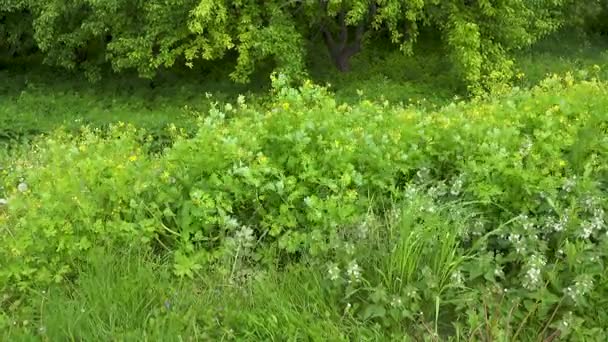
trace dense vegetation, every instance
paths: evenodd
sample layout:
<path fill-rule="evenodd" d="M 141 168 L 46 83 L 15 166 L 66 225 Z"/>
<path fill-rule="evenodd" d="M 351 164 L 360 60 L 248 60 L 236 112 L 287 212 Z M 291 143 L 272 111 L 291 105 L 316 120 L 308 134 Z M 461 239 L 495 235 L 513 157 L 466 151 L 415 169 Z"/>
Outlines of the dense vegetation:
<path fill-rule="evenodd" d="M 235 80 L 246 81 L 259 64 L 269 60 L 277 70 L 292 77 L 298 77 L 307 72 L 306 55 L 319 49 L 321 40 L 326 47 L 331 60 L 340 71 L 350 71 L 350 59 L 372 41 L 385 38 L 406 54 L 415 53 L 413 48 L 423 29 L 430 30 L 438 36 L 462 77 L 471 86 L 490 86 L 513 76 L 511 52 L 531 45 L 539 39 L 561 27 L 599 22 L 606 17 L 601 14 L 602 2 L 565 0 L 537 1 L 505 0 L 451 1 L 425 0 L 408 1 L 392 0 L 341 0 L 273 1 L 212 0 L 146 1 L 124 0 L 103 1 L 79 0 L 66 2 L 62 0 L 3 0 L 0 4 L 0 46 L 12 55 L 32 54 L 35 50 L 41 52 L 46 63 L 71 69 L 82 68 L 92 80 L 100 77 L 100 66 L 108 63 L 116 70 L 135 69 L 143 76 L 154 76 L 160 69 L 179 64 L 194 68 L 203 61 L 214 61 L 233 56 L 236 67 L 231 75 Z"/>
<path fill-rule="evenodd" d="M 0 0 L 0 339 L 10 341 L 114 340 L 121 341 L 246 340 L 605 341 L 608 337 L 608 217 L 608 46 L 605 1 L 435 0 L 267 1 Z"/>

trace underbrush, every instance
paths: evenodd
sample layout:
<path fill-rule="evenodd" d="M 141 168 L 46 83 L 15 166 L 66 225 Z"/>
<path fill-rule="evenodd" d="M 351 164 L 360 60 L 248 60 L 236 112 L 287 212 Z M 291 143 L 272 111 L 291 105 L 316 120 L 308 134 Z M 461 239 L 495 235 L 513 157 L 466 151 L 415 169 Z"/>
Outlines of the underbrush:
<path fill-rule="evenodd" d="M 188 339 L 287 340 L 310 339 L 376 340 L 395 339 L 432 340 L 604 340 L 608 335 L 606 260 L 608 256 L 606 217 L 608 180 L 608 85 L 595 79 L 579 81 L 568 75 L 550 77 L 530 91 L 514 89 L 509 94 L 467 102 L 453 103 L 435 111 L 364 100 L 356 104 L 340 104 L 327 90 L 309 83 L 293 89 L 282 76 L 273 79 L 273 101 L 264 112 L 240 96 L 235 104 L 213 105 L 209 113 L 198 118 L 194 137 L 177 127 L 169 127 L 172 145 L 159 152 L 148 132 L 120 122 L 105 131 L 85 127 L 78 135 L 58 131 L 4 157 L 0 180 L 0 275 L 0 325 L 10 340 L 35 336 L 45 339 Z"/>

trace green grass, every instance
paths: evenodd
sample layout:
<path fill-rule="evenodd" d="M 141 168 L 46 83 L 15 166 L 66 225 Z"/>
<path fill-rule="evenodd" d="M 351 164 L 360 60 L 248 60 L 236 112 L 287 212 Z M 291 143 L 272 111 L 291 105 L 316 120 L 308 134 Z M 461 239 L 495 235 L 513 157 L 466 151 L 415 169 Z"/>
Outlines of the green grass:
<path fill-rule="evenodd" d="M 21 319 L 15 319 L 0 335 L 4 341 L 30 341 L 39 339 L 49 341 L 142 341 L 259 340 L 297 341 L 302 340 L 347 340 L 347 336 L 353 334 L 374 334 L 373 330 L 355 326 L 348 319 L 337 314 L 334 305 L 325 294 L 321 274 L 314 269 L 297 267 L 281 272 L 260 273 L 256 278 L 238 286 L 210 270 L 194 280 L 178 280 L 172 276 L 169 265 L 145 253 L 135 251 L 97 249 L 86 258 L 90 263 L 79 270 L 77 278 L 71 285 L 51 288 L 38 293 L 32 306 Z"/>

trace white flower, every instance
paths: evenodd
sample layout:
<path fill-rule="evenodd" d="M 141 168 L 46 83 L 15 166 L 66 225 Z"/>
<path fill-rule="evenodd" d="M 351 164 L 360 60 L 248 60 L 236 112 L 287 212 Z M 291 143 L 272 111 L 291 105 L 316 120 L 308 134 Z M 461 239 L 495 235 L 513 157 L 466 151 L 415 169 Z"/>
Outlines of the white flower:
<path fill-rule="evenodd" d="M 247 248 L 253 246 L 254 240 L 254 230 L 246 226 L 243 226 L 240 230 L 236 232 L 235 237 L 239 244 L 242 246 Z"/>
<path fill-rule="evenodd" d="M 542 280 L 541 270 L 546 264 L 545 260 L 541 256 L 533 255 L 530 259 L 529 264 L 528 262 L 527 268 L 528 268 L 524 277 L 523 286 L 530 290 L 537 288 L 540 284 Z"/>
<path fill-rule="evenodd" d="M 464 282 L 464 278 L 461 272 L 459 271 L 454 271 L 451 276 L 451 280 L 454 284 L 456 286 L 460 287 L 462 286 Z"/>
<path fill-rule="evenodd" d="M 20 182 L 17 188 L 20 192 L 26 192 L 28 190 L 28 186 L 25 182 L 21 182 L 21 184 Z"/>
<path fill-rule="evenodd" d="M 0 207 L 3 206 L 9 205 L 8 204 L 8 200 L 3 198 L 0 198 Z"/>
<path fill-rule="evenodd" d="M 414 185 L 410 184 L 408 184 L 405 190 L 405 197 L 409 200 L 413 200 L 416 195 L 417 195 L 418 191 L 418 190 Z"/>
<path fill-rule="evenodd" d="M 562 188 L 564 191 L 568 192 L 568 193 L 572 191 L 576 185 L 576 180 L 577 182 L 576 176 L 574 176 L 571 178 L 566 180 L 563 185 Z"/>
<path fill-rule="evenodd" d="M 533 144 L 532 140 L 528 137 L 526 137 L 525 141 L 522 145 L 519 152 L 524 156 L 527 156 L 530 152 L 533 146 Z"/>
<path fill-rule="evenodd" d="M 396 296 L 392 298 L 391 305 L 391 306 L 397 308 L 401 306 L 402 305 L 402 301 L 400 297 Z"/>
<path fill-rule="evenodd" d="M 502 278 L 504 277 L 504 273 L 502 269 L 500 268 L 496 268 L 494 271 L 494 275 L 497 277 Z"/>
<path fill-rule="evenodd" d="M 329 278 L 331 281 L 335 281 L 339 279 L 340 275 L 340 269 L 337 264 L 333 263 L 331 263 L 328 268 L 328 272 Z"/>
<path fill-rule="evenodd" d="M 231 228 L 229 229 L 234 229 L 238 227 L 239 226 L 239 222 L 234 218 L 230 217 L 226 219 L 225 222 L 226 227 Z"/>
<path fill-rule="evenodd" d="M 452 185 L 450 192 L 453 196 L 456 196 L 460 194 L 462 190 L 463 182 L 464 181 L 460 178 L 458 178 Z"/>
<path fill-rule="evenodd" d="M 349 265 L 347 269 L 347 273 L 351 280 L 356 282 L 360 281 L 361 277 L 361 269 L 359 265 L 357 264 L 356 260 L 353 260 L 353 261 L 349 263 Z"/>
<path fill-rule="evenodd" d="M 558 221 L 554 218 L 552 217 L 548 219 L 546 224 L 545 229 L 549 231 L 559 232 L 563 231 L 568 220 L 568 216 L 566 215 L 563 217 Z"/>
<path fill-rule="evenodd" d="M 576 278 L 574 285 L 568 287 L 564 290 L 565 294 L 569 296 L 573 301 L 577 301 L 583 297 L 587 293 L 593 289 L 594 282 L 591 276 L 584 274 Z"/>
<path fill-rule="evenodd" d="M 580 233 L 580 237 L 584 239 L 588 239 L 591 235 L 593 232 L 595 225 L 591 222 L 584 222 L 582 226 L 582 232 Z"/>

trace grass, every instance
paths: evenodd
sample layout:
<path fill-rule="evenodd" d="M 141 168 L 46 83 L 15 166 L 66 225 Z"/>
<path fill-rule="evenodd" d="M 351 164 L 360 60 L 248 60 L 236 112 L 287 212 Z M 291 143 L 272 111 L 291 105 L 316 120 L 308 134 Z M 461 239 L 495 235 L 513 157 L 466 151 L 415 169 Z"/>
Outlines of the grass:
<path fill-rule="evenodd" d="M 40 292 L 27 318 L 13 322 L 0 334 L 1 340 L 20 341 L 40 340 L 53 341 L 143 341 L 187 341 L 210 340 L 246 340 L 250 341 L 269 340 L 343 340 L 357 328 L 336 313 L 323 288 L 322 275 L 313 269 L 292 268 L 284 272 L 272 272 L 250 281 L 245 285 L 236 286 L 211 271 L 194 281 L 174 279 L 168 264 L 139 251 L 129 250 L 103 250 L 97 249 L 87 259 L 90 263 L 80 269 L 77 278 L 71 285 L 53 288 Z M 361 328 L 356 334 L 374 334 Z"/>

